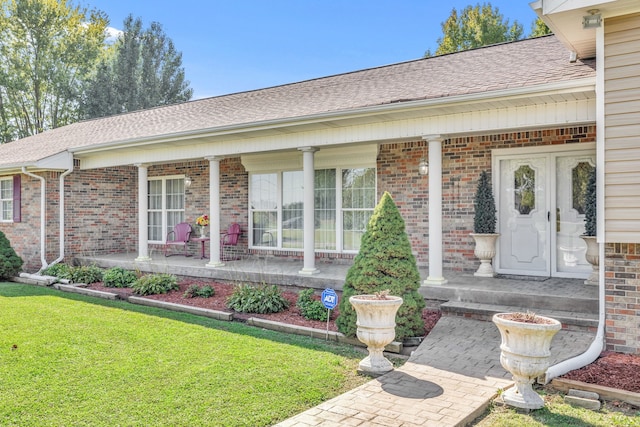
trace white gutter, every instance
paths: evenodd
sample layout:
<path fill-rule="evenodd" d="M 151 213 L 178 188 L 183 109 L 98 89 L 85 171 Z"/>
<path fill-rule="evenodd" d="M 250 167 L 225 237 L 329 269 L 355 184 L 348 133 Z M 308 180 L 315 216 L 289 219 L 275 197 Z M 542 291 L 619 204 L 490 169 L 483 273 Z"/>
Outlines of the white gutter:
<path fill-rule="evenodd" d="M 41 181 L 41 193 L 40 208 L 41 212 L 40 229 L 40 247 L 42 267 L 41 270 L 47 267 L 45 256 L 45 251 L 46 235 L 45 231 L 46 217 L 46 207 L 45 203 L 46 187 L 46 182 L 44 178 L 40 176 L 27 171 L 23 165 L 22 169 L 22 173 L 29 176 L 33 177 Z"/>
<path fill-rule="evenodd" d="M 544 385 L 554 378 L 565 374 L 573 370 L 579 369 L 595 361 L 604 349 L 605 339 L 605 275 L 603 265 L 605 258 L 604 244 L 605 240 L 604 211 L 604 174 L 605 170 L 604 159 L 605 125 L 604 114 L 605 110 L 604 77 L 604 25 L 596 29 L 596 120 L 597 144 L 596 148 L 597 154 L 596 159 L 597 169 L 597 223 L 599 250 L 598 296 L 599 301 L 598 310 L 599 314 L 596 336 L 588 349 L 583 353 L 577 356 L 550 367 L 544 375 Z"/>
<path fill-rule="evenodd" d="M 64 188 L 64 177 L 71 173 L 73 171 L 73 167 L 64 172 L 60 175 L 59 192 L 59 253 L 60 253 L 59 257 L 47 266 L 55 265 L 63 259 L 64 259 L 65 253 L 64 249 L 65 243 L 64 236 L 65 220 L 64 209 L 65 205 Z"/>

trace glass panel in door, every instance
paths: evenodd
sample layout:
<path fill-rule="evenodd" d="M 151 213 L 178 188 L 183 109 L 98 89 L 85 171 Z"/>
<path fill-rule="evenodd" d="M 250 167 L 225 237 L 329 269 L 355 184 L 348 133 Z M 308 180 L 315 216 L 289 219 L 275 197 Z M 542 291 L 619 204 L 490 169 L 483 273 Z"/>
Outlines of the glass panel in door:
<path fill-rule="evenodd" d="M 578 156 L 573 156 L 556 157 L 556 180 L 555 239 L 556 254 L 555 259 L 555 271 L 563 275 L 581 277 L 590 272 L 592 268 L 585 258 L 586 245 L 580 237 L 584 232 L 584 217 L 586 186 L 590 172 L 595 166 L 595 157 L 590 155 Z"/>
<path fill-rule="evenodd" d="M 548 179 L 547 157 L 534 157 L 525 159 L 504 159 L 499 162 L 500 173 L 499 222 L 499 253 L 498 272 L 517 274 L 550 275 L 550 260 L 549 253 L 547 183 Z"/>

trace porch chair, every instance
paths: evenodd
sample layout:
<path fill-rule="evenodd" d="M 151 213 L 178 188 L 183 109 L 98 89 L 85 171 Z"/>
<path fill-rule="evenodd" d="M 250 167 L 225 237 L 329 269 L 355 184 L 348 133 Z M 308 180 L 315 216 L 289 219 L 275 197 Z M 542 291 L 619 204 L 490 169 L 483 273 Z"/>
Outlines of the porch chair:
<path fill-rule="evenodd" d="M 236 223 L 232 223 L 229 227 L 227 231 L 221 235 L 220 244 L 220 255 L 222 261 L 233 260 L 238 259 L 238 257 L 233 255 L 232 247 L 237 246 L 239 238 L 241 232 L 240 225 Z M 230 256 L 225 252 L 225 248 L 229 249 L 231 253 Z"/>
<path fill-rule="evenodd" d="M 190 256 L 187 251 L 188 247 L 187 243 L 188 244 L 192 230 L 191 224 L 183 222 L 184 223 L 179 223 L 174 226 L 174 229 L 167 234 L 166 242 L 164 248 L 164 253 L 165 257 L 173 255 L 178 255 L 178 253 L 167 254 L 168 246 L 184 246 L 184 256 L 186 257 Z"/>

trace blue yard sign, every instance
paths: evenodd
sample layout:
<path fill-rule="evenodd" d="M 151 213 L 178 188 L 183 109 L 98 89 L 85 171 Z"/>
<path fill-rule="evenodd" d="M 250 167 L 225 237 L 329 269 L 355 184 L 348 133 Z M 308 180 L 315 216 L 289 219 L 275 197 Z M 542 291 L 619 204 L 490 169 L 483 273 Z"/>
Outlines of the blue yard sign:
<path fill-rule="evenodd" d="M 333 289 L 327 288 L 322 292 L 321 296 L 321 300 L 323 304 L 326 308 L 330 310 L 335 308 L 337 306 L 338 302 L 338 297 L 336 293 Z"/>

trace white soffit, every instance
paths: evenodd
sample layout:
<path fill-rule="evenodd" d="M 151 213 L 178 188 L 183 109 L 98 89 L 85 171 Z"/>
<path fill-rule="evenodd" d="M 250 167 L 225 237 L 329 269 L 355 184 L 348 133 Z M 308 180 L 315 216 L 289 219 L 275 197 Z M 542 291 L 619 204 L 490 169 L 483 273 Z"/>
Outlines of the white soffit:
<path fill-rule="evenodd" d="M 378 144 L 369 144 L 367 145 L 358 145 L 336 148 L 324 148 L 314 153 L 314 165 L 315 169 L 324 169 L 340 167 L 345 168 L 356 168 L 375 167 L 377 162 L 378 150 Z M 301 151 L 292 151 L 268 153 L 244 155 L 241 156 L 241 162 L 247 172 L 273 172 L 283 170 L 301 170 L 303 166 L 303 155 Z"/>

